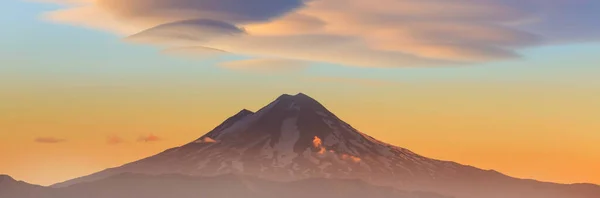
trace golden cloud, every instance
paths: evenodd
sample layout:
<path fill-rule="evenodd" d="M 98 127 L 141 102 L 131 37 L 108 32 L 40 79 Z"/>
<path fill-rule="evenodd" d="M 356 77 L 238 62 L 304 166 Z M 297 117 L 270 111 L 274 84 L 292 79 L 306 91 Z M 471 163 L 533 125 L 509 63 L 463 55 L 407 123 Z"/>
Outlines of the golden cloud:
<path fill-rule="evenodd" d="M 61 143 L 66 141 L 66 139 L 59 138 L 53 137 L 39 137 L 34 139 L 34 141 L 38 143 L 50 144 Z"/>
<path fill-rule="evenodd" d="M 153 142 L 160 141 L 163 139 L 155 135 L 151 134 L 149 135 L 140 136 L 138 139 L 138 142 Z"/>
<path fill-rule="evenodd" d="M 106 144 L 115 145 L 120 144 L 125 142 L 126 141 L 122 138 L 118 136 L 114 135 L 107 137 L 106 142 L 108 143 Z"/>

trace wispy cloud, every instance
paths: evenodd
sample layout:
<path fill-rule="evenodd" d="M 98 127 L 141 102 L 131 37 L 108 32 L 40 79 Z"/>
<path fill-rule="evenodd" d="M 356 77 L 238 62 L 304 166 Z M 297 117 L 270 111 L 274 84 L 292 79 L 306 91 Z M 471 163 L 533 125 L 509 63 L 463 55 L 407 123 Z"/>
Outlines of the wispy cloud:
<path fill-rule="evenodd" d="M 162 45 L 178 45 L 182 47 L 202 46 L 260 59 L 271 58 L 312 62 L 323 62 L 355 66 L 378 67 L 416 67 L 474 63 L 519 58 L 521 49 L 540 46 L 600 39 L 600 30 L 595 19 L 600 17 L 600 1 L 528 0 L 351 0 L 323 0 L 315 1 L 293 0 L 257 0 L 252 2 L 253 6 L 247 6 L 248 2 L 243 0 L 175 0 L 165 1 L 143 0 L 80 0 L 70 8 L 46 14 L 48 19 L 59 22 L 81 25 L 116 33 L 140 42 Z"/>
<path fill-rule="evenodd" d="M 398 84 L 398 82 L 383 80 L 373 79 L 359 78 L 337 77 L 306 77 L 308 78 L 303 78 L 303 80 L 311 82 L 331 83 L 352 84 L 362 86 L 376 86 L 374 87 L 383 86 L 387 86 L 394 85 Z"/>
<path fill-rule="evenodd" d="M 186 47 L 178 47 L 168 48 L 161 51 L 161 53 L 170 55 L 179 56 L 180 56 L 203 59 L 216 57 L 225 55 L 230 54 L 229 52 L 222 50 L 201 46 L 190 46 Z"/>
<path fill-rule="evenodd" d="M 66 139 L 59 138 L 53 137 L 39 137 L 34 139 L 34 141 L 38 143 L 50 144 L 61 143 L 66 141 Z"/>
<path fill-rule="evenodd" d="M 293 72 L 300 71 L 305 69 L 310 65 L 307 63 L 302 61 L 279 59 L 249 59 L 245 60 L 241 60 L 219 63 L 221 67 L 233 70 L 248 72 L 263 73 L 272 73 Z"/>
<path fill-rule="evenodd" d="M 138 138 L 138 142 L 143 142 L 147 143 L 151 142 L 155 142 L 163 140 L 162 138 L 152 134 L 148 135 L 145 135 L 141 136 Z"/>
<path fill-rule="evenodd" d="M 110 135 L 112 136 L 108 136 L 106 140 L 106 143 L 110 145 L 117 145 L 125 142 L 125 140 L 124 139 L 120 137 L 115 135 Z"/>

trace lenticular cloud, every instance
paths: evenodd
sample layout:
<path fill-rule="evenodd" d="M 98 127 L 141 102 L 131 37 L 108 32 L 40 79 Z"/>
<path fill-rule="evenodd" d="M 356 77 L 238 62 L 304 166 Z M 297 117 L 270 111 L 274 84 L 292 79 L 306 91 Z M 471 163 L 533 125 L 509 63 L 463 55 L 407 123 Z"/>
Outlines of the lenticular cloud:
<path fill-rule="evenodd" d="M 323 62 L 353 66 L 376 67 L 417 67 L 475 63 L 518 58 L 522 49 L 544 45 L 593 40 L 600 38 L 600 28 L 593 19 L 600 18 L 600 1 L 584 0 L 371 0 L 150 0 L 78 0 L 61 2 L 72 4 L 71 8 L 48 13 L 46 17 L 55 21 L 80 25 L 117 33 L 131 40 L 164 46 L 176 43 L 178 47 L 191 47 L 200 46 L 258 58 L 296 60 L 306 62 Z"/>
<path fill-rule="evenodd" d="M 231 24 L 225 22 L 206 19 L 198 19 L 194 20 L 186 20 L 163 24 L 143 31 L 130 36 L 127 39 L 131 41 L 144 42 L 162 42 L 166 44 L 180 45 L 187 46 L 195 42 L 201 42 L 208 41 L 215 38 L 239 35 L 245 33 L 245 31 Z"/>

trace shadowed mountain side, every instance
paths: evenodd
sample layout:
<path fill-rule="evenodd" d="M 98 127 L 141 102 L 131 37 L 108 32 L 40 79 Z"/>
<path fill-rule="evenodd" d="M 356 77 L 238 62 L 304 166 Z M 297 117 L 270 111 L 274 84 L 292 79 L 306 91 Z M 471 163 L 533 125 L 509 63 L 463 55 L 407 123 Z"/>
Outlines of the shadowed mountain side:
<path fill-rule="evenodd" d="M 290 198 L 362 198 L 366 197 L 377 198 L 449 198 L 430 193 L 400 191 L 390 188 L 374 186 L 359 180 L 311 179 L 292 182 L 276 182 L 264 180 L 253 177 L 229 175 L 223 175 L 215 177 L 195 177 L 180 175 L 165 175 L 155 176 L 136 174 L 123 174 L 88 183 L 83 183 L 64 188 L 42 188 L 35 193 L 30 193 L 27 188 L 20 188 L 18 192 L 11 194 L 0 194 L 2 198 L 124 198 L 165 198 L 170 197 L 179 198 L 279 198 L 283 196 Z M 0 192 L 5 191 L 4 187 L 0 186 Z M 40 188 L 30 184 L 30 188 Z"/>

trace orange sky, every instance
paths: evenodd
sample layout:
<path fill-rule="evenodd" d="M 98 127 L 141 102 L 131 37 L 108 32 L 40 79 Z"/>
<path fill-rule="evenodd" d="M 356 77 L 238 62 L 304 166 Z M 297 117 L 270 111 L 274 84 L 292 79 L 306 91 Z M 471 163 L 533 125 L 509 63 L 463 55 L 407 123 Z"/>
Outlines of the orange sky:
<path fill-rule="evenodd" d="M 84 6 L 65 0 L 44 1 L 62 5 L 16 0 L 2 0 L 0 4 L 0 27 L 6 27 L 0 38 L 0 172 L 31 183 L 47 185 L 127 163 L 194 140 L 243 108 L 257 110 L 282 94 L 303 92 L 320 101 L 338 116 L 358 129 L 386 142 L 410 149 L 425 156 L 496 170 L 512 176 L 565 183 L 582 182 L 600 183 L 600 87 L 598 59 L 600 29 L 597 24 L 599 1 L 515 1 L 511 0 L 467 1 L 433 1 L 357 0 L 341 5 L 338 0 L 313 1 L 295 9 L 287 5 L 267 13 L 241 7 L 209 15 L 226 24 L 208 30 L 207 39 L 194 37 L 212 23 L 204 20 L 180 23 L 171 20 L 188 20 L 187 12 L 173 14 L 172 10 L 205 10 L 199 1 L 178 1 L 170 7 L 148 1 L 83 0 Z M 257 21 L 228 21 L 239 16 Z M 124 42 L 136 38 L 145 44 Z M 179 49 L 165 44 L 184 44 Z M 220 37 L 220 32 L 234 37 Z M 197 41 L 210 45 L 199 47 Z M 169 35 L 164 33 L 188 33 Z"/>
<path fill-rule="evenodd" d="M 106 87 L 102 88 L 68 88 L 52 85 L 44 89 L 24 89 L 1 92 L 4 101 L 0 105 L 0 160 L 0 173 L 5 173 L 29 182 L 46 185 L 126 163 L 196 139 L 242 108 L 256 110 L 283 93 L 295 93 L 301 90 L 320 101 L 333 112 L 356 128 L 377 138 L 433 158 L 455 161 L 487 169 L 495 169 L 513 176 L 565 183 L 580 182 L 600 183 L 600 135 L 600 123 L 596 122 L 600 115 L 600 94 L 584 88 L 553 86 L 514 86 L 509 84 L 439 83 L 426 83 L 354 86 L 353 90 L 343 90 L 346 85 L 318 82 L 291 82 L 276 86 L 257 86 L 255 90 L 236 90 L 226 85 L 220 85 L 218 91 L 211 91 L 201 87 L 193 91 L 189 89 L 138 87 L 134 89 Z M 51 137 L 66 141 L 55 143 L 38 143 L 33 140 L 39 137 Z M 140 136 L 159 136 L 158 141 L 138 142 Z M 119 138 L 125 142 L 118 144 L 108 144 L 110 136 Z"/>

